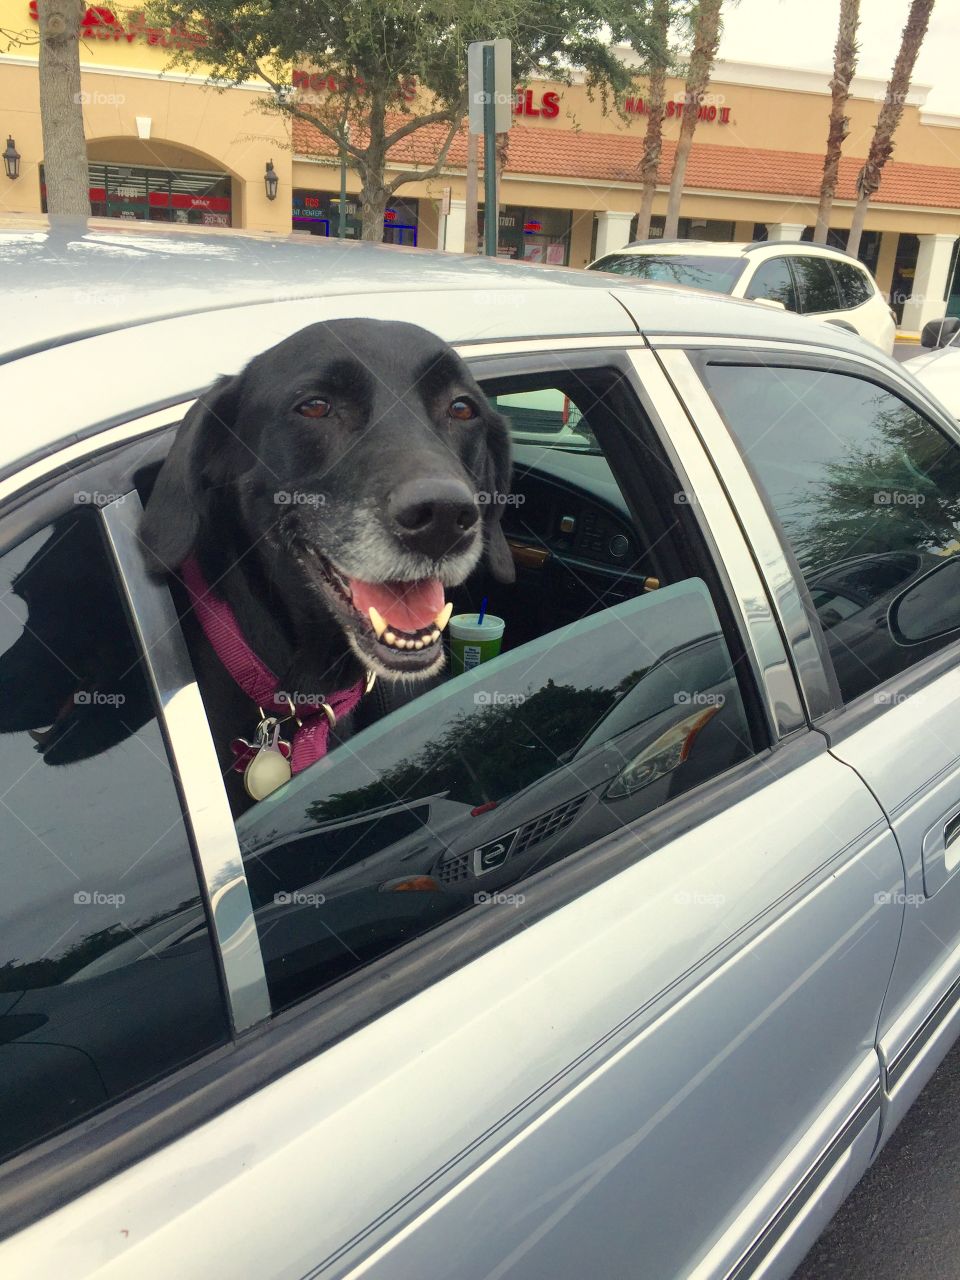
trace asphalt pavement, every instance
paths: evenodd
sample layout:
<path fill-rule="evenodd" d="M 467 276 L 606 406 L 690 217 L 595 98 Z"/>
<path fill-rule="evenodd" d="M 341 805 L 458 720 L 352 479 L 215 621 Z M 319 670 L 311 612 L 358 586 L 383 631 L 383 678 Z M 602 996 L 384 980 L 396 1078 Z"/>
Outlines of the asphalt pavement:
<path fill-rule="evenodd" d="M 793 1280 L 957 1280 L 960 1275 L 960 1043 L 953 1048 L 883 1150 L 793 1276 Z"/>

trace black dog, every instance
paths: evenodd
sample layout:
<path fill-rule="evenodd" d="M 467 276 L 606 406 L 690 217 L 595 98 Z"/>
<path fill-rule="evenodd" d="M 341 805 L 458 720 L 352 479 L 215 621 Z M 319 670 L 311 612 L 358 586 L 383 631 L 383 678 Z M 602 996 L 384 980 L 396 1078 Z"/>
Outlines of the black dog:
<path fill-rule="evenodd" d="M 509 434 L 457 354 L 436 336 L 410 323 L 347 319 L 314 324 L 254 358 L 238 376 L 218 380 L 185 417 L 147 504 L 141 533 L 153 570 L 176 576 L 188 557 L 198 564 L 204 580 L 231 607 L 247 645 L 278 677 L 281 689 L 315 697 L 350 686 L 371 673 L 387 680 L 431 677 L 444 665 L 440 634 L 449 616 L 443 589 L 462 583 L 484 555 L 495 579 L 513 581 L 513 561 L 499 522 L 504 506 L 493 495 L 508 493 L 510 474 Z M 258 712 L 228 674 L 181 597 L 186 632 L 225 775 L 230 773 L 229 741 L 250 732 Z M 236 808 L 243 806 L 235 786 L 231 798 Z"/>

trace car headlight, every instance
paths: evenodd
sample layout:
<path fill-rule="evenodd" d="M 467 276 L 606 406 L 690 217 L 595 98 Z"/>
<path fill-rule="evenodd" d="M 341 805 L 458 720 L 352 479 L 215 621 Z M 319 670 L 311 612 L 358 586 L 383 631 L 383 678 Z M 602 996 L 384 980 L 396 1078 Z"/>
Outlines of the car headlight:
<path fill-rule="evenodd" d="M 623 768 L 606 790 L 604 798 L 612 800 L 626 797 L 671 772 L 687 759 L 696 736 L 720 709 L 720 705 L 711 705 L 683 718 L 657 738 Z"/>

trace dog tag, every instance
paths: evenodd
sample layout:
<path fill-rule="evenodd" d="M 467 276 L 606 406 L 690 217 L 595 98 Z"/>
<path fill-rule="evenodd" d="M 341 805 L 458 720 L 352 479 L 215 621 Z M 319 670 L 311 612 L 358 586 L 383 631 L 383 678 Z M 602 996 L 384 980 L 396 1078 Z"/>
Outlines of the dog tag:
<path fill-rule="evenodd" d="M 248 795 L 256 801 L 262 800 L 289 780 L 292 774 L 291 765 L 278 746 L 279 722 L 271 717 L 260 722 L 257 728 L 257 752 L 247 765 L 243 774 L 244 787 Z"/>

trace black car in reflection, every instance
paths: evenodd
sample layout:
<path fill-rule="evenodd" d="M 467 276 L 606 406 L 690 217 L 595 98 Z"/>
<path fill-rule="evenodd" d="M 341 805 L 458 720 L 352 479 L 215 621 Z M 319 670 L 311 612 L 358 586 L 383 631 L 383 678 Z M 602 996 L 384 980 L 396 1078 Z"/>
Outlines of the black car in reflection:
<path fill-rule="evenodd" d="M 359 768 L 354 752 L 339 753 L 242 817 L 238 829 L 274 1002 L 286 1004 L 465 909 L 518 900 L 509 892 L 518 882 L 622 828 L 750 754 L 751 746 L 735 673 L 701 584 L 692 589 L 685 583 L 668 590 L 659 610 L 651 595 L 582 621 L 567 631 L 567 668 L 552 649 L 549 676 L 537 688 L 537 645 L 528 645 L 433 691 L 403 709 L 404 723 L 390 727 L 408 746 L 366 734 L 356 744 L 367 768 Z M 678 610 L 703 627 L 693 640 L 677 645 Z"/>

